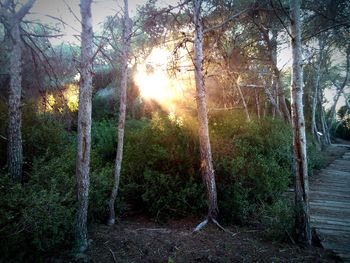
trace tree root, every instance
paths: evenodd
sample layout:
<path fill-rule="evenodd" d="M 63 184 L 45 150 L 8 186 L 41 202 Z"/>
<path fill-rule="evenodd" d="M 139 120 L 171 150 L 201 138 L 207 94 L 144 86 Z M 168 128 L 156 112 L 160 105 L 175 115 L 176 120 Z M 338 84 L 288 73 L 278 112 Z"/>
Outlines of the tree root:
<path fill-rule="evenodd" d="M 205 220 L 201 222 L 201 223 L 197 225 L 193 231 L 194 232 L 198 232 L 204 228 L 207 224 L 211 222 L 215 225 L 221 230 L 225 232 L 231 234 L 229 235 L 234 236 L 238 234 L 239 233 L 233 233 L 227 229 L 220 225 L 220 223 L 215 219 L 205 219 Z"/>

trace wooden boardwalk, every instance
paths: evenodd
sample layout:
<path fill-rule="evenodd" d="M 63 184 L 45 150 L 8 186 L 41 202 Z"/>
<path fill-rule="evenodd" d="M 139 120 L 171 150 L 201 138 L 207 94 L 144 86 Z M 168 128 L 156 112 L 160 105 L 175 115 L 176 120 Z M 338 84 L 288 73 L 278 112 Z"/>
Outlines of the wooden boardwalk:
<path fill-rule="evenodd" d="M 345 262 L 350 262 L 350 147 L 345 145 L 337 147 L 348 147 L 348 150 L 342 157 L 335 160 L 326 168 L 320 171 L 320 173 L 310 178 L 310 207 L 311 227 L 315 229 L 317 235 L 320 239 L 323 247 L 332 251 L 337 255 Z"/>

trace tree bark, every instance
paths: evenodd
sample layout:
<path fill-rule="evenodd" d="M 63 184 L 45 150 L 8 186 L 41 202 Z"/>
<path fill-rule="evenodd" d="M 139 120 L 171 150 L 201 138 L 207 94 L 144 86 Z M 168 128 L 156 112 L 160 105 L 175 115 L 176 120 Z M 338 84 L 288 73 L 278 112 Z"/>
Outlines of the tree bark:
<path fill-rule="evenodd" d="M 4 25 L 10 36 L 10 42 L 12 45 L 12 49 L 10 53 L 10 83 L 8 103 L 9 118 L 8 129 L 7 160 L 10 177 L 16 182 L 22 182 L 23 151 L 22 144 L 22 136 L 21 132 L 22 126 L 21 101 L 22 85 L 22 42 L 20 32 L 20 24 L 24 16 L 27 14 L 34 4 L 35 0 L 28 0 L 15 14 L 10 9 L 10 2 L 5 3 L 3 7 L 0 11 L 0 16 L 4 22 Z"/>
<path fill-rule="evenodd" d="M 195 74 L 196 94 L 197 110 L 199 126 L 199 138 L 201 162 L 201 170 L 202 176 L 206 189 L 208 200 L 208 220 L 214 220 L 218 217 L 217 195 L 215 177 L 212 159 L 210 140 L 209 137 L 208 120 L 206 104 L 206 93 L 204 84 L 203 69 L 203 51 L 202 46 L 203 30 L 201 14 L 201 0 L 194 0 L 193 2 L 195 31 L 194 42 L 194 62 Z"/>
<path fill-rule="evenodd" d="M 88 246 L 87 218 L 89 197 L 89 174 L 91 139 L 91 115 L 92 105 L 91 101 L 92 93 L 92 70 L 93 48 L 93 36 L 91 10 L 91 4 L 92 0 L 80 0 L 80 8 L 82 28 L 81 39 L 81 74 L 79 96 L 78 121 L 77 142 L 76 172 L 78 204 L 77 227 L 77 235 L 76 239 L 77 243 L 77 247 L 80 252 L 84 252 Z"/>
<path fill-rule="evenodd" d="M 340 85 L 334 82 L 335 87 L 336 85 L 337 90 L 335 95 L 333 99 L 333 104 L 330 111 L 330 115 L 329 117 L 330 119 L 328 123 L 328 127 L 332 128 L 332 127 L 336 120 L 336 106 L 341 95 L 344 89 L 347 84 L 350 72 L 350 45 L 348 45 L 346 52 L 346 74 L 342 84 Z"/>
<path fill-rule="evenodd" d="M 128 0 L 124 0 L 124 20 L 123 37 L 122 64 L 120 98 L 119 112 L 118 131 L 118 141 L 116 157 L 115 161 L 114 174 L 114 183 L 112 191 L 109 202 L 109 213 L 108 225 L 112 225 L 115 224 L 115 203 L 118 192 L 119 186 L 121 168 L 123 155 L 124 135 L 125 128 L 126 106 L 126 94 L 128 78 L 128 61 L 130 42 L 130 34 L 131 28 L 129 15 L 128 8 Z"/>
<path fill-rule="evenodd" d="M 272 95 L 270 91 L 266 92 L 266 87 L 265 91 L 273 107 L 273 109 L 279 116 L 283 116 L 286 121 L 289 122 L 291 121 L 291 117 L 282 88 L 283 87 L 281 79 L 280 72 L 277 66 L 277 39 L 278 33 L 276 29 L 272 29 L 272 37 L 270 38 L 268 30 L 264 27 L 258 24 L 257 23 L 258 28 L 262 33 L 263 37 L 269 51 L 269 60 L 272 70 L 273 76 L 272 80 L 273 82 L 272 89 L 273 87 L 273 92 L 276 91 L 276 98 Z"/>
<path fill-rule="evenodd" d="M 246 121 L 249 122 L 251 121 L 250 115 L 249 113 L 248 106 L 245 99 L 240 85 L 238 84 L 236 85 L 239 93 L 242 100 L 242 103 L 244 107 L 244 109 L 246 116 Z"/>
<path fill-rule="evenodd" d="M 22 63 L 21 41 L 20 34 L 19 23 L 17 20 L 12 26 L 10 33 L 12 41 L 12 50 L 10 54 L 10 75 L 9 106 L 9 115 L 8 138 L 8 164 L 9 172 L 13 180 L 17 182 L 21 182 L 22 178 L 22 167 L 23 163 L 22 144 L 22 140 L 21 129 L 22 125 L 21 110 L 21 93 L 22 89 L 21 85 L 22 77 L 21 73 Z"/>
<path fill-rule="evenodd" d="M 295 225 L 297 240 L 311 246 L 311 235 L 309 209 L 309 191 L 308 178 L 307 159 L 306 146 L 305 125 L 303 109 L 303 103 L 302 99 L 303 91 L 302 87 L 303 83 L 302 74 L 302 58 L 301 47 L 300 4 L 299 0 L 290 0 L 290 14 L 291 18 L 290 25 L 291 40 L 293 64 L 292 69 L 291 95 L 292 101 L 292 116 L 293 138 L 294 165 L 295 185 L 295 199 L 296 209 Z"/>
<path fill-rule="evenodd" d="M 319 54 L 317 64 L 316 66 L 314 91 L 312 103 L 311 120 L 311 131 L 315 142 L 319 143 L 321 142 L 317 127 L 316 118 L 316 113 L 318 98 L 318 96 L 320 88 L 321 68 L 321 66 L 323 58 L 323 51 L 324 45 L 323 47 L 323 42 L 320 38 L 319 41 Z M 321 106 L 322 108 L 322 103 Z"/>
<path fill-rule="evenodd" d="M 321 127 L 323 135 L 321 139 L 323 145 L 330 145 L 331 143 L 330 134 L 327 122 L 326 120 L 324 107 L 322 105 L 323 99 L 323 95 L 321 90 L 319 90 L 318 93 L 318 98 L 320 106 L 320 111 Z"/>

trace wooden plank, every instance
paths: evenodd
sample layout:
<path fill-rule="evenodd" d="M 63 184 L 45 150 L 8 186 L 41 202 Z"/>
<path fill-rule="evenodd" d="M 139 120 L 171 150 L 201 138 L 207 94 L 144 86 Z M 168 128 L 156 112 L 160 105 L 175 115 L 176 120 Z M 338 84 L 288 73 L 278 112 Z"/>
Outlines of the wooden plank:
<path fill-rule="evenodd" d="M 320 216 L 332 218 L 340 218 L 344 217 L 346 218 L 350 218 L 350 210 L 344 211 L 339 210 L 335 210 L 335 211 L 323 209 L 324 210 L 317 208 L 310 208 L 310 215 L 313 216 Z"/>
<path fill-rule="evenodd" d="M 348 160 L 340 159 L 336 159 L 338 160 L 334 160 L 333 163 L 334 164 L 338 164 L 349 167 L 350 165 L 350 161 Z"/>
<path fill-rule="evenodd" d="M 321 206 L 328 207 L 328 206 L 332 207 L 339 208 L 349 209 L 349 203 L 343 202 L 331 201 L 327 200 L 324 200 L 320 201 L 310 201 L 310 206 L 316 205 Z"/>
<path fill-rule="evenodd" d="M 324 248 L 332 250 L 346 262 L 350 262 L 350 152 L 346 152 L 342 157 L 335 160 L 326 168 L 322 170 L 315 176 L 310 176 L 310 223 L 319 237 Z"/>
<path fill-rule="evenodd" d="M 311 215 L 310 218 L 311 221 L 324 223 L 325 224 L 335 225 L 348 226 L 350 227 L 350 221 L 346 219 L 330 217 L 326 216 L 318 215 Z"/>
<path fill-rule="evenodd" d="M 350 203 L 350 196 L 342 195 L 342 194 L 337 192 L 315 191 L 310 191 L 310 195 L 309 193 L 310 199 L 327 199 L 331 200 L 334 199 L 342 201 L 346 202 L 345 201 Z"/>
<path fill-rule="evenodd" d="M 337 164 L 331 164 L 327 170 L 333 170 L 337 172 L 348 172 L 349 170 L 349 168 L 345 166 L 335 165 Z"/>
<path fill-rule="evenodd" d="M 346 171 L 340 171 L 332 167 L 336 167 L 336 166 L 331 164 L 328 168 L 321 170 L 321 172 L 317 175 L 320 177 L 325 174 L 326 175 L 335 176 L 333 177 L 343 176 L 344 178 L 348 178 L 350 176 L 350 172 L 348 170 Z"/>

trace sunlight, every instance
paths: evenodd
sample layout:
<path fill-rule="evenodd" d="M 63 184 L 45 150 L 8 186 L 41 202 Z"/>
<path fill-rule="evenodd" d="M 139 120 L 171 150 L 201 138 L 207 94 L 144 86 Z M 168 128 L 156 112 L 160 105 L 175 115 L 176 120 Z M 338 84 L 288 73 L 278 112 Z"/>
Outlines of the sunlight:
<path fill-rule="evenodd" d="M 167 65 L 170 60 L 172 55 L 171 52 L 164 48 L 157 47 L 152 50 L 151 54 L 147 57 L 143 63 L 138 65 L 136 74 L 134 78 L 135 82 L 139 88 L 142 97 L 147 100 L 154 100 L 164 107 L 168 109 L 171 105 L 176 104 L 176 101 L 184 99 L 184 91 L 189 87 L 188 81 L 183 78 L 177 78 L 174 76 L 170 76 L 167 70 Z"/>

